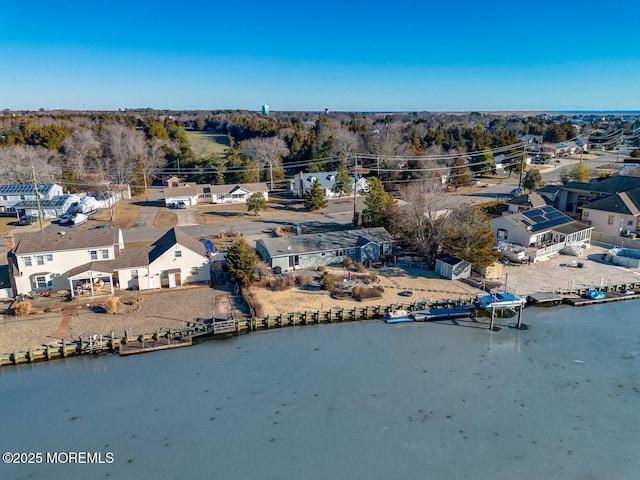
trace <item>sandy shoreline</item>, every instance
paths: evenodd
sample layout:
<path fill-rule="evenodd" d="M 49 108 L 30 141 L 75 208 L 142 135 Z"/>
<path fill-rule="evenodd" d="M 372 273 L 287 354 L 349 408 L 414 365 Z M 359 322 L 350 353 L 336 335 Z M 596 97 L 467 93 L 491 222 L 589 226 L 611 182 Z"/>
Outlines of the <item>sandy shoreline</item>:
<path fill-rule="evenodd" d="M 157 330 L 178 329 L 200 318 L 211 318 L 213 310 L 218 318 L 225 317 L 230 308 L 228 289 L 213 289 L 206 286 L 196 286 L 176 289 L 122 294 L 140 298 L 139 304 L 121 307 L 124 313 L 112 315 L 97 312 L 90 308 L 80 308 L 65 319 L 61 312 L 21 318 L 6 314 L 0 320 L 0 353 L 7 353 L 59 345 L 62 337 L 68 340 L 95 334 L 107 335 L 113 330 L 117 336 L 123 336 L 126 329 L 132 334 L 149 333 Z M 422 301 L 435 301 L 472 298 L 481 295 L 482 291 L 460 281 L 451 281 L 439 278 L 434 272 L 422 269 L 393 267 L 370 270 L 378 276 L 375 284 L 384 287 L 383 297 L 360 302 L 350 298 L 340 300 L 331 298 L 327 292 L 306 290 L 295 287 L 286 291 L 274 292 L 256 287 L 257 296 L 264 305 L 266 315 L 295 312 L 325 310 L 332 308 L 351 308 L 367 305 L 389 305 Z M 636 269 L 628 269 L 604 263 L 602 259 L 606 249 L 592 246 L 582 258 L 560 255 L 547 261 L 525 266 L 507 265 L 502 279 L 507 291 L 520 295 L 558 290 L 568 290 L 640 282 L 640 272 Z M 583 269 L 566 266 L 576 259 L 585 264 Z M 346 275 L 342 269 L 332 269 L 338 278 Z M 413 291 L 411 297 L 405 297 L 397 294 L 407 290 Z M 92 299 L 96 305 L 101 299 Z"/>

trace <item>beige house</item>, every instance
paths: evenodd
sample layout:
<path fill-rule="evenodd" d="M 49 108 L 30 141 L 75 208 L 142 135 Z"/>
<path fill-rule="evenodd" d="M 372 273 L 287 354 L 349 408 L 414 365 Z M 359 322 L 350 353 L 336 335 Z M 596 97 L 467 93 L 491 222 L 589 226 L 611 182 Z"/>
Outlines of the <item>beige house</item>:
<path fill-rule="evenodd" d="M 184 186 L 170 187 L 165 188 L 163 192 L 164 202 L 165 200 L 165 206 L 170 207 L 176 206 L 178 203 L 182 202 L 186 206 L 193 206 L 197 205 L 197 202 L 199 190 L 196 186 L 192 186 L 185 184 Z"/>
<path fill-rule="evenodd" d="M 191 283 L 210 282 L 210 267 L 209 256 L 202 243 L 178 230 L 171 229 L 150 247 L 125 248 L 121 229 L 95 230 L 73 231 L 64 235 L 52 233 L 34 233 L 5 236 L 11 285 L 14 295 L 21 295 L 33 292 L 60 291 L 69 291 L 72 297 L 78 295 L 112 294 L 118 289 L 139 289 L 172 288 Z"/>
<path fill-rule="evenodd" d="M 640 232 L 640 188 L 636 188 L 625 192 L 621 192 L 602 197 L 582 206 L 582 220 L 588 222 L 596 231 L 607 234 L 616 236 L 620 235 L 634 237 Z"/>

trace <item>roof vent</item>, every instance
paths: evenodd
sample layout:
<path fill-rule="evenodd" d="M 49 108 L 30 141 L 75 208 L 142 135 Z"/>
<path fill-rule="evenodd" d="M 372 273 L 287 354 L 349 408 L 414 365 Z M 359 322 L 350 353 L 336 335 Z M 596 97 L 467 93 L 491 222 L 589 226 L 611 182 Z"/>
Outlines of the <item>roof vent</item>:
<path fill-rule="evenodd" d="M 66 233 L 65 231 L 61 231 L 57 233 L 59 234 L 59 235 L 63 237 L 64 237 Z"/>

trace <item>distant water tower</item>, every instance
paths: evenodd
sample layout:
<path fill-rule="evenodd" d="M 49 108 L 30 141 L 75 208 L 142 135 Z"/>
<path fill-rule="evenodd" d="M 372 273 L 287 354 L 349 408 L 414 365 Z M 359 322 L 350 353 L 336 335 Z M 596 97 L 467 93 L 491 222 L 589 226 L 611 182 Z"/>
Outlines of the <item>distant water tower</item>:
<path fill-rule="evenodd" d="M 262 105 L 262 114 L 268 116 L 269 114 L 269 105 L 265 104 L 266 105 Z"/>

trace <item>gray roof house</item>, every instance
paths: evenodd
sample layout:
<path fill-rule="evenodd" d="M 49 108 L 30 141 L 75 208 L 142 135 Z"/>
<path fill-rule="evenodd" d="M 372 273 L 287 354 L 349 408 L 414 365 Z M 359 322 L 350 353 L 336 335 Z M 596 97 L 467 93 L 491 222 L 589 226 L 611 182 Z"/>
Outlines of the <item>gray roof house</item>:
<path fill-rule="evenodd" d="M 508 211 L 503 213 L 503 215 L 512 214 L 531 209 L 551 205 L 553 202 L 546 197 L 535 192 L 532 193 L 519 195 L 508 201 L 506 203 L 508 207 Z"/>
<path fill-rule="evenodd" d="M 498 242 L 520 245 L 526 249 L 527 255 L 533 261 L 540 260 L 556 254 L 565 249 L 569 252 L 581 254 L 581 249 L 590 246 L 592 227 L 576 221 L 551 206 L 546 206 L 510 215 L 502 216 L 494 219 L 490 222 L 492 230 Z"/>
<path fill-rule="evenodd" d="M 582 220 L 588 222 L 597 231 L 606 234 L 617 236 L 622 235 L 635 238 L 640 230 L 640 187 L 623 192 L 616 193 L 600 197 L 582 206 Z"/>
<path fill-rule="evenodd" d="M 580 208 L 593 200 L 606 194 L 613 194 L 630 190 L 640 187 L 640 177 L 626 176 L 611 176 L 598 181 L 584 183 L 582 182 L 570 182 L 560 188 L 555 205 L 559 210 L 569 213 L 578 213 Z"/>
<path fill-rule="evenodd" d="M 349 258 L 355 262 L 366 262 L 377 260 L 386 255 L 390 254 L 395 240 L 383 227 L 376 228 L 340 231 L 276 238 L 256 240 L 256 250 L 263 260 L 275 271 L 287 271 L 302 268 L 313 268 L 323 265 L 338 264 Z"/>
<path fill-rule="evenodd" d="M 33 184 L 6 184 L 0 186 L 0 213 L 16 214 L 15 205 L 23 201 L 36 201 L 35 189 Z M 55 197 L 63 195 L 63 190 L 61 186 L 56 184 L 38 184 L 38 194 L 41 201 L 51 200 Z"/>

